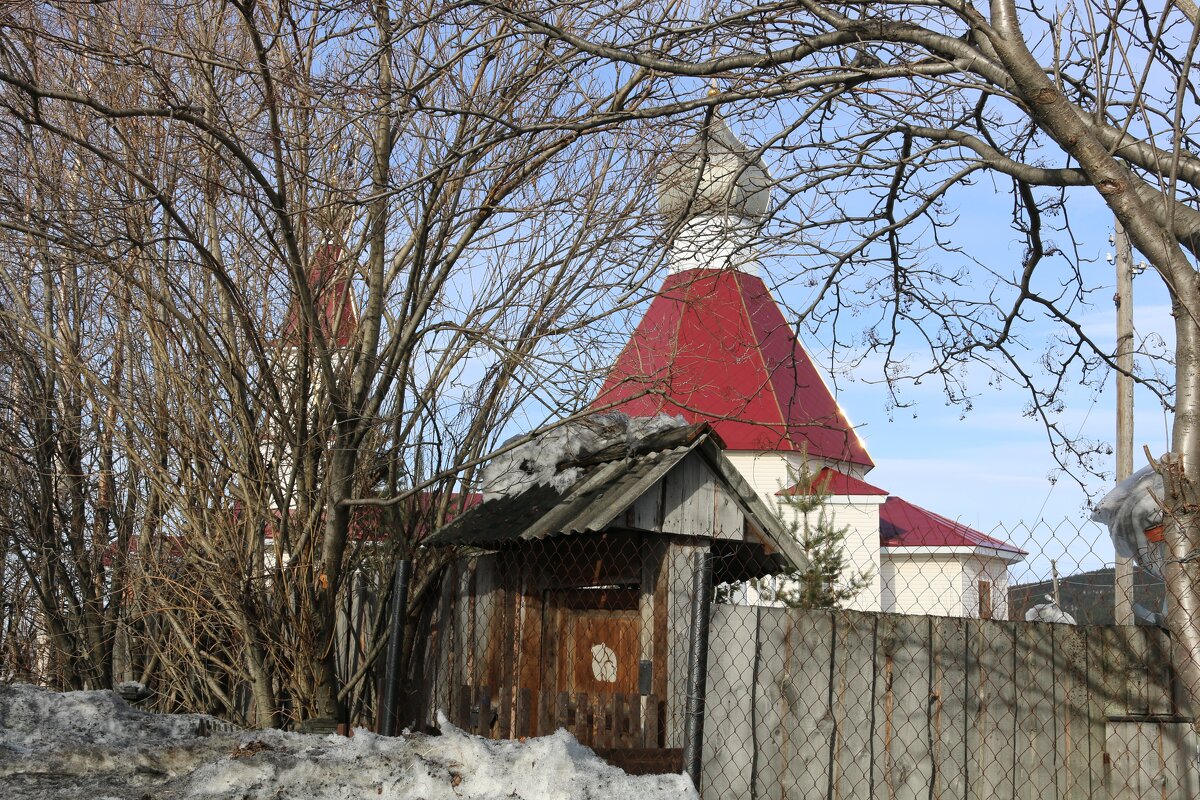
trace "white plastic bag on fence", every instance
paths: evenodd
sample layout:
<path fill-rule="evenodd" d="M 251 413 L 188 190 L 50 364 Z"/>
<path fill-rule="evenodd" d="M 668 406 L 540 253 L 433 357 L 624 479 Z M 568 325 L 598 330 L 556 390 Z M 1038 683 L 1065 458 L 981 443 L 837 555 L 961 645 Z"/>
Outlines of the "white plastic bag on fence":
<path fill-rule="evenodd" d="M 1057 623 L 1073 625 L 1077 624 L 1075 618 L 1059 606 L 1049 594 L 1045 596 L 1046 603 L 1033 606 L 1026 611 L 1025 621 Z"/>
<path fill-rule="evenodd" d="M 1161 504 L 1164 494 L 1163 478 L 1151 467 L 1147 465 L 1119 483 L 1097 505 L 1091 516 L 1091 520 L 1106 524 L 1118 556 L 1132 557 L 1137 565 L 1156 577 L 1162 578 L 1166 554 L 1163 541 L 1152 542 L 1147 537 L 1147 531 L 1161 525 L 1163 517 Z"/>

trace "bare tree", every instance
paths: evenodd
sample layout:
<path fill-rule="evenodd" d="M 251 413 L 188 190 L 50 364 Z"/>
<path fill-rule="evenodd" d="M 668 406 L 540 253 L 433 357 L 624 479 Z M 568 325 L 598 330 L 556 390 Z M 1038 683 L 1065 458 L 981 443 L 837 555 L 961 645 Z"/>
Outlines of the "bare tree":
<path fill-rule="evenodd" d="M 21 4 L 0 17 L 0 99 L 7 147 L 28 143 L 31 159 L 9 167 L 0 219 L 12 240 L 10 292 L 22 294 L 18 266 L 40 277 L 38 291 L 13 307 L 11 331 L 44 381 L 43 402 L 56 408 L 80 395 L 90 405 L 70 416 L 93 427 L 91 461 L 67 465 L 60 450 L 32 470 L 41 477 L 95 475 L 94 499 L 77 517 L 96 532 L 82 543 L 98 604 L 127 626 L 98 635 L 108 649 L 95 685 L 112 682 L 113 641 L 124 641 L 126 674 L 157 685 L 160 708 L 202 708 L 263 726 L 370 712 L 370 666 L 383 626 L 382 607 L 359 638 L 360 667 L 339 673 L 340 619 L 360 574 L 370 583 L 457 506 L 461 489 L 511 414 L 533 415 L 532 424 L 583 408 L 588 377 L 600 366 L 597 320 L 637 299 L 654 263 L 645 257 L 643 165 L 663 134 L 612 125 L 605 112 L 646 101 L 645 76 L 622 78 L 601 60 L 530 34 L 496 13 L 439 4 L 191 2 L 166 10 L 159 4 L 128 0 L 107 4 Z M 36 300 L 69 297 L 79 327 L 45 332 Z M 130 478 L 122 525 L 102 522 L 115 491 L 107 487 L 118 468 Z M 65 546 L 27 547 L 34 581 Z M 57 184 L 37 167 L 70 163 L 74 180 Z M 18 460 L 46 437 L 37 435 L 12 443 Z M 42 597 L 42 612 L 53 619 L 63 598 Z M 40 181 L 41 203 L 27 202 L 25 186 Z M 88 623 L 69 627 L 91 647 Z"/>
<path fill-rule="evenodd" d="M 889 383 L 933 377 L 942 380 L 951 399 L 970 403 L 962 372 L 974 362 L 1019 381 L 1065 465 L 1096 455 L 1096 444 L 1075 441 L 1056 422 L 1065 382 L 1101 379 L 1117 367 L 1111 351 L 1090 340 L 1079 319 L 1094 283 L 1071 235 L 1071 213 L 1076 200 L 1098 197 L 1107 205 L 1172 295 L 1175 347 L 1161 362 L 1166 372 L 1133 375 L 1160 395 L 1174 413 L 1172 452 L 1154 463 L 1167 480 L 1170 623 L 1194 707 L 1200 707 L 1200 376 L 1200 293 L 1195 262 L 1200 253 L 1198 98 L 1193 70 L 1200 32 L 1194 3 L 1085 2 L 1048 6 L 1019 0 L 825 3 L 800 0 L 789 3 L 607 6 L 492 3 L 525 28 L 595 56 L 694 83 L 674 102 L 638 112 L 666 116 L 706 107 L 755 119 L 776 164 L 782 202 L 770 234 L 791 242 L 803 238 L 820 265 L 799 276 L 820 295 L 803 313 L 840 329 L 846 309 L 867 315 L 865 350 L 886 355 Z M 978 180 L 1006 186 L 1012 199 L 1011 223 L 1026 240 L 1026 252 L 1013 270 L 980 257 L 971 269 L 945 266 L 972 262 L 956 240 L 952 202 Z M 1054 322 L 1060 332 L 1045 352 L 1022 337 L 1033 320 Z M 929 353 L 919 364 L 910 359 L 914 337 Z M 635 31 L 620 22 L 633 17 L 646 23 Z"/>

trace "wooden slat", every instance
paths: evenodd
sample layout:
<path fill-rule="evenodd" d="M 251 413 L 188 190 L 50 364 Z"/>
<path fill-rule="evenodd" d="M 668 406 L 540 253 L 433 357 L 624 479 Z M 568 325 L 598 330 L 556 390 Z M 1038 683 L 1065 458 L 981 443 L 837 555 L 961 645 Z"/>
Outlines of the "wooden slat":
<path fill-rule="evenodd" d="M 627 748 L 632 746 L 628 722 L 628 696 L 623 693 L 618 693 L 614 696 L 613 705 L 613 730 L 612 747 L 619 748 Z"/>
<path fill-rule="evenodd" d="M 1167 631 L 1153 626 L 1142 626 L 1138 628 L 1144 640 L 1139 651 L 1147 667 L 1148 685 L 1148 710 L 1150 714 L 1167 716 L 1177 713 L 1177 706 L 1175 700 L 1175 684 L 1171 668 L 1171 640 Z"/>
<path fill-rule="evenodd" d="M 975 800 L 1007 800 L 1017 796 L 1015 774 L 1018 756 L 1015 738 L 1017 727 L 1017 694 L 1025 687 L 1017 684 L 1017 635 L 1019 624 L 998 621 L 970 620 L 967 624 L 968 668 L 965 695 L 967 736 L 966 771 L 969 797 Z"/>
<path fill-rule="evenodd" d="M 825 798 L 831 790 L 832 755 L 835 727 L 832 705 L 834 628 L 832 611 L 792 612 L 793 620 L 781 682 L 788 711 L 781 725 L 785 739 L 783 784 L 789 798 Z"/>
<path fill-rule="evenodd" d="M 477 700 L 478 714 L 478 719 L 476 732 L 480 735 L 489 738 L 493 736 L 494 727 L 492 723 L 493 719 L 492 696 L 490 687 L 484 686 L 478 688 Z"/>
<path fill-rule="evenodd" d="M 458 564 L 449 566 L 441 587 L 442 591 L 438 604 L 436 642 L 430 659 L 433 675 L 431 679 L 433 683 L 430 699 L 428 723 L 436 725 L 436 711 L 441 708 L 454 708 L 456 704 L 452 693 L 457 687 L 467 682 L 452 660 L 461 640 L 456 638 L 455 628 L 459 620 L 459 609 L 455 601 L 463 596 L 456 593 L 459 579 Z"/>
<path fill-rule="evenodd" d="M 668 634 L 669 622 L 668 618 L 670 574 L 670 565 L 667 559 L 668 550 L 667 543 L 659 541 L 647 554 L 646 579 L 653 579 L 652 628 L 651 626 L 652 669 L 651 694 L 661 698 L 667 696 L 667 674 L 669 667 L 668 649 L 670 645 Z M 647 746 L 656 746 L 655 740 L 647 740 Z M 653 715 L 657 718 L 657 712 Z"/>
<path fill-rule="evenodd" d="M 715 501 L 714 525 L 716 538 L 720 538 L 741 540 L 744 538 L 745 518 L 740 507 L 730 492 L 723 483 L 714 481 Z"/>
<path fill-rule="evenodd" d="M 513 738 L 512 720 L 513 716 L 514 691 L 510 684 L 499 687 L 496 693 L 497 715 L 497 725 L 494 732 L 495 738 Z"/>
<path fill-rule="evenodd" d="M 646 748 L 655 748 L 664 746 L 662 729 L 663 703 L 662 699 L 657 694 L 651 694 L 646 699 L 644 722 Z"/>
<path fill-rule="evenodd" d="M 893 800 L 926 800 L 934 776 L 930 743 L 932 734 L 929 707 L 932 662 L 930 651 L 929 618 L 884 614 L 878 617 L 875 660 L 874 758 L 872 780 L 875 787 L 874 796 Z"/>
<path fill-rule="evenodd" d="M 613 712 L 612 703 L 615 696 L 611 693 L 596 695 L 594 704 L 596 717 L 595 727 L 596 733 L 593 740 L 595 747 L 613 747 L 612 726 Z"/>
<path fill-rule="evenodd" d="M 1110 798 L 1125 800 L 1147 800 L 1151 796 L 1145 783 L 1145 773 L 1142 769 L 1141 732 L 1139 724 L 1134 722 L 1109 722 L 1108 727 L 1108 735 L 1105 740 L 1105 750 L 1110 756 L 1108 788 Z"/>
<path fill-rule="evenodd" d="M 1073 800 L 1088 800 L 1091 796 L 1090 774 L 1089 715 L 1086 630 L 1072 625 L 1051 625 L 1054 643 L 1052 671 L 1055 680 L 1056 754 L 1059 771 L 1059 796 Z"/>
<path fill-rule="evenodd" d="M 931 732 L 933 747 L 934 774 L 932 778 L 932 800 L 964 800 L 967 795 L 967 749 L 968 745 L 967 702 L 969 687 L 967 681 L 967 620 L 962 618 L 932 618 L 931 626 L 933 670 L 931 689 Z"/>
<path fill-rule="evenodd" d="M 501 670 L 502 650 L 501 633 L 504 624 L 502 594 L 496 582 L 496 557 L 494 553 L 475 558 L 475 592 L 473 626 L 468 643 L 472 653 L 474 682 L 491 686 L 501 686 Z"/>
<path fill-rule="evenodd" d="M 471 716 L 471 711 L 473 700 L 473 687 L 463 685 L 459 687 L 457 694 L 457 702 L 452 720 L 455 725 L 464 730 L 470 732 L 475 732 L 475 726 L 472 725 Z"/>
<path fill-rule="evenodd" d="M 686 706 L 686 691 L 694 583 L 694 555 L 708 546 L 672 542 L 667 553 L 669 579 L 665 596 L 667 600 L 666 634 L 665 638 L 667 647 L 666 662 L 666 713 L 663 732 L 667 747 L 678 748 L 683 747 L 683 717 Z"/>
<path fill-rule="evenodd" d="M 1089 670 L 1090 690 L 1095 702 L 1099 703 L 1103 716 L 1123 716 L 1127 714 L 1127 704 L 1125 694 L 1125 677 L 1126 667 L 1123 642 L 1118 628 L 1109 626 L 1090 628 L 1089 635 L 1094 641 L 1089 648 Z"/>
<path fill-rule="evenodd" d="M 630 737 L 627 746 L 637 748 L 645 746 L 645 730 L 642 711 L 643 696 L 629 696 L 629 706 L 628 711 L 629 715 Z"/>
<path fill-rule="evenodd" d="M 1056 759 L 1056 742 L 1054 678 L 1051 668 L 1053 641 L 1049 625 L 1027 625 L 1020 628 L 1017 639 L 1017 733 L 1016 744 L 1018 770 L 1016 777 L 1018 796 L 1034 798 L 1057 797 L 1058 765 Z"/>
<path fill-rule="evenodd" d="M 781 677 L 785 669 L 788 650 L 788 642 L 793 616 L 786 608 L 758 608 L 758 636 L 754 666 L 753 741 L 754 766 L 753 781 L 753 795 L 757 798 L 776 798 L 784 796 L 785 748 L 783 720 L 787 713 L 787 704 L 783 694 Z"/>
<path fill-rule="evenodd" d="M 835 615 L 837 649 L 834 654 L 835 718 L 837 733 L 834 751 L 833 798 L 848 800 L 872 796 L 871 773 L 873 714 L 874 616 L 838 611 Z"/>
<path fill-rule="evenodd" d="M 708 535 L 713 524 L 711 517 L 714 504 L 711 492 L 705 492 L 705 487 L 712 479 L 712 473 L 698 453 L 692 452 L 663 478 L 665 485 L 664 500 L 663 531 L 686 536 Z"/>
<path fill-rule="evenodd" d="M 557 694 L 557 700 L 555 708 L 555 723 L 557 728 L 562 728 L 571 731 L 570 708 L 570 697 L 568 692 L 562 691 Z"/>
<path fill-rule="evenodd" d="M 531 721 L 535 719 L 533 715 L 534 697 L 533 693 L 528 687 L 523 687 L 518 690 L 516 706 L 516 713 L 514 725 L 514 737 L 523 737 L 536 735 L 536 732 L 532 726 Z"/>
<path fill-rule="evenodd" d="M 554 701 L 555 696 L 553 692 L 542 689 L 536 693 L 536 728 L 532 735 L 545 736 L 554 732 L 556 724 L 555 716 L 556 708 Z"/>
<path fill-rule="evenodd" d="M 665 652 L 662 648 L 666 625 L 664 594 L 655 596 L 663 563 L 665 544 L 660 539 L 647 537 L 640 546 L 641 570 L 638 604 L 639 616 L 638 636 L 639 666 L 639 684 L 636 695 L 655 691 L 655 683 L 660 677 L 659 673 L 665 673 Z M 641 686 L 642 661 L 649 665 L 650 673 L 649 685 Z M 656 632 L 656 612 L 662 608 L 662 639 Z M 640 735 L 632 745 L 640 746 L 645 743 Z M 641 699 L 636 699 L 638 715 L 640 721 Z M 658 654 L 661 650 L 661 660 Z"/>
<path fill-rule="evenodd" d="M 586 692 L 577 692 L 575 706 L 576 715 L 575 728 L 576 738 L 582 743 L 589 746 L 593 743 L 592 732 L 592 717 L 590 700 Z"/>
<path fill-rule="evenodd" d="M 517 687 L 535 690 L 530 696 L 530 720 L 538 720 L 537 704 L 540 696 L 535 691 L 541 688 L 542 660 L 542 592 L 538 590 L 530 578 L 525 578 L 519 599 L 520 607 L 519 618 L 519 643 L 517 673 Z M 522 735 L 529 735 L 529 731 L 525 731 Z"/>
<path fill-rule="evenodd" d="M 1157 723 L 1160 737 L 1160 748 L 1163 753 L 1162 759 L 1164 767 L 1163 782 L 1174 794 L 1168 794 L 1168 800 L 1192 800 L 1200 796 L 1200 766 L 1197 762 L 1197 754 L 1200 754 L 1200 739 L 1191 723 L 1181 722 Z"/>
<path fill-rule="evenodd" d="M 661 531 L 663 514 L 661 479 L 637 499 L 627 512 L 628 525 L 634 529 L 652 531 Z"/>
<path fill-rule="evenodd" d="M 678 749 L 613 748 L 596 750 L 596 754 L 611 764 L 620 768 L 630 775 L 647 775 L 678 774 L 682 769 L 682 750 Z"/>
<path fill-rule="evenodd" d="M 1147 662 L 1147 639 L 1144 628 L 1134 627 L 1119 628 L 1123 640 L 1128 648 L 1128 658 L 1126 671 L 1126 699 L 1127 715 L 1145 715 L 1150 713 L 1154 704 L 1152 698 L 1155 693 L 1152 683 L 1151 669 Z"/>
<path fill-rule="evenodd" d="M 1090 796 L 1094 798 L 1103 797 L 1105 791 L 1106 725 L 1105 702 L 1102 689 L 1096 684 L 1103 679 L 1105 641 L 1103 627 L 1089 626 L 1083 629 L 1086 642 L 1087 682 L 1087 767 Z"/>
<path fill-rule="evenodd" d="M 755 690 L 754 671 L 758 621 L 757 609 L 747 606 L 715 605 L 711 619 L 706 708 L 704 730 L 702 791 L 729 800 L 752 797 L 755 752 L 754 729 Z"/>

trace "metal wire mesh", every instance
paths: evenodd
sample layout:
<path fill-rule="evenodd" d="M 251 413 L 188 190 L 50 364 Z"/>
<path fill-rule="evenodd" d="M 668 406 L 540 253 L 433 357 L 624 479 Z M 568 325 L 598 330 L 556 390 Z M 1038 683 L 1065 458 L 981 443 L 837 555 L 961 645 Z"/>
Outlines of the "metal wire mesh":
<path fill-rule="evenodd" d="M 1104 585 L 1103 552 L 1070 548 L 1096 539 L 1090 524 L 1071 535 L 1067 526 L 992 532 L 1029 555 L 1000 576 L 990 575 L 991 603 L 954 559 L 916 575 L 936 612 L 907 614 L 787 606 L 784 580 L 768 577 L 764 548 L 744 542 L 623 529 L 514 542 L 487 550 L 460 552 L 421 612 L 407 683 L 409 724 L 437 727 L 438 718 L 474 733 L 499 738 L 545 735 L 563 727 L 606 759 L 633 772 L 678 771 L 684 767 L 696 556 L 712 553 L 717 602 L 703 609 L 709 617 L 700 786 L 704 798 L 1195 797 L 1197 782 L 1196 739 L 1171 661 L 1169 635 L 1160 627 L 1100 625 L 1111 620 L 1112 585 Z M 1023 615 L 1053 592 L 1057 572 L 1060 607 L 1082 624 L 1026 622 Z M 1143 574 L 1138 598 L 1152 604 L 1163 588 Z M 937 588 L 958 581 L 956 615 Z"/>

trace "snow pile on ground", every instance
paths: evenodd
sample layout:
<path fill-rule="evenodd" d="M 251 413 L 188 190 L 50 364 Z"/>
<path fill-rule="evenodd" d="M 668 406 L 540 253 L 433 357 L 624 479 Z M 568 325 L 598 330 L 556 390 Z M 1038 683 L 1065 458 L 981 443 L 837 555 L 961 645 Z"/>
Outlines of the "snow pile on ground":
<path fill-rule="evenodd" d="M 631 417 L 619 411 L 589 416 L 561 425 L 493 459 L 482 471 L 481 480 L 485 501 L 499 496 L 519 494 L 537 485 L 548 484 L 563 492 L 580 478 L 580 469 L 572 467 L 559 468 L 564 464 L 580 460 L 614 445 L 634 446 L 639 439 L 689 424 L 680 416 Z"/>
<path fill-rule="evenodd" d="M 158 715 L 139 712 L 110 692 L 54 693 L 26 685 L 0 686 L 0 784 L 5 800 L 208 800 L 212 798 L 257 799 L 292 797 L 320 800 L 380 799 L 385 800 L 566 800 L 570 798 L 616 800 L 697 799 L 688 777 L 680 775 L 633 777 L 603 762 L 566 732 L 520 742 L 487 740 L 466 734 L 443 721 L 444 736 L 381 737 L 359 729 L 353 737 L 306 735 L 272 730 L 200 733 L 214 728 L 212 718 L 195 715 Z"/>

